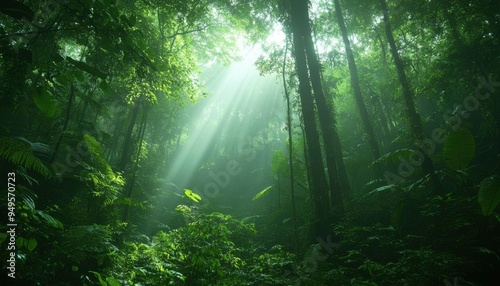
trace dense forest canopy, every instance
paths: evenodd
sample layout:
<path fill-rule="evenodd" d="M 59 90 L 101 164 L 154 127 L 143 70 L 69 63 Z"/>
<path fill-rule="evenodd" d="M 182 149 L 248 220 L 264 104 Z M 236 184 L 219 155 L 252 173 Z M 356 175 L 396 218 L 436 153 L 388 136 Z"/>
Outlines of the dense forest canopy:
<path fill-rule="evenodd" d="M 0 237 L 3 281 L 10 285 L 442 285 L 498 285 L 500 281 L 500 88 L 500 2 L 492 0 L 417 1 L 413 0 L 179 0 L 3 0 L 0 6 L 0 168 L 5 187 L 0 200 L 2 221 Z"/>

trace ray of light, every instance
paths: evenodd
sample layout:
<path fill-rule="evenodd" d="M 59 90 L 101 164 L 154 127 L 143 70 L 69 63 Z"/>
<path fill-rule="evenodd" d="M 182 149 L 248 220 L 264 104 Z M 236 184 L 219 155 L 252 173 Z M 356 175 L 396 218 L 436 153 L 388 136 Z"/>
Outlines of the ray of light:
<path fill-rule="evenodd" d="M 221 141 L 228 142 L 224 136 L 233 136 L 238 140 L 250 136 L 253 119 L 248 117 L 249 111 L 270 110 L 282 102 L 281 85 L 277 83 L 275 76 L 261 77 L 253 64 L 259 55 L 252 51 L 248 51 L 243 60 L 233 64 L 226 68 L 210 68 L 204 76 L 210 96 L 202 100 L 190 110 L 191 120 L 187 125 L 187 137 L 182 147 L 175 156 L 167 175 L 168 180 L 173 182 L 182 188 L 188 185 L 199 168 L 206 160 L 216 152 Z M 277 114 L 282 114 L 282 110 L 276 110 Z M 236 129 L 234 124 L 240 124 Z M 237 134 L 231 131 L 237 129 Z"/>

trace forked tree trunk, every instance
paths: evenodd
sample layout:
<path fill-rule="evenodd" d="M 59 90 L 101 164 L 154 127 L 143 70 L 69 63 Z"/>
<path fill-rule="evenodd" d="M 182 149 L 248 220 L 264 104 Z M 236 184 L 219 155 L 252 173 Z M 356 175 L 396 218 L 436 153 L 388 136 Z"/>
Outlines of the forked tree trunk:
<path fill-rule="evenodd" d="M 317 220 L 315 227 L 315 233 L 319 236 L 325 236 L 328 232 L 328 223 L 327 219 L 328 207 L 328 196 L 327 192 L 328 186 L 325 174 L 316 122 L 314 105 L 309 78 L 305 48 L 303 26 L 304 19 L 300 19 L 303 15 L 300 10 L 304 9 L 304 3 L 307 10 L 307 4 L 306 0 L 291 0 L 291 30 L 293 34 L 293 44 L 294 48 L 293 53 L 295 59 L 297 75 L 299 80 L 299 92 L 307 146 L 307 154 L 309 159 L 309 163 L 311 184 L 310 188 L 313 193 L 313 200 L 315 216 Z"/>
<path fill-rule="evenodd" d="M 304 44 L 313 92 L 321 130 L 322 131 L 329 183 L 329 188 L 331 204 L 338 210 L 343 211 L 343 199 L 347 198 L 350 191 L 348 180 L 346 174 L 341 151 L 341 147 L 335 127 L 335 122 L 333 113 L 329 107 L 322 85 L 321 68 L 316 52 L 312 36 L 308 10 L 307 1 L 301 1 L 300 18 L 301 32 L 304 40 Z"/>

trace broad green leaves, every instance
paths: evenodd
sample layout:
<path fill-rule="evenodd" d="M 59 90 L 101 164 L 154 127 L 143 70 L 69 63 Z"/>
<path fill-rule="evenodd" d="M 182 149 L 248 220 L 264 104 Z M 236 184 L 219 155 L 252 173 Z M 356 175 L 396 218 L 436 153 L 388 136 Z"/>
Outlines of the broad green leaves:
<path fill-rule="evenodd" d="M 465 169 L 473 158 L 475 153 L 475 142 L 473 137 L 471 133 L 466 130 L 462 129 L 456 131 L 449 134 L 444 143 L 444 158 L 447 165 L 451 168 L 455 170 L 461 170 Z"/>
<path fill-rule="evenodd" d="M 478 195 L 478 201 L 481 207 L 483 215 L 488 216 L 492 214 L 500 202 L 500 176 L 496 175 L 497 176 L 492 176 L 485 179 L 480 183 L 480 189 Z"/>
<path fill-rule="evenodd" d="M 45 89 L 42 89 L 40 93 L 35 93 L 33 96 L 33 100 L 35 104 L 38 108 L 41 111 L 48 117 L 53 117 L 55 114 L 56 110 L 56 106 L 54 100 L 53 102 L 53 97 L 52 93 L 48 90 L 44 88 Z"/>
<path fill-rule="evenodd" d="M 30 251 L 32 251 L 36 248 L 38 244 L 36 240 L 37 239 L 31 238 L 28 239 L 23 237 L 18 237 L 16 240 L 16 245 L 19 247 L 24 247 Z"/>

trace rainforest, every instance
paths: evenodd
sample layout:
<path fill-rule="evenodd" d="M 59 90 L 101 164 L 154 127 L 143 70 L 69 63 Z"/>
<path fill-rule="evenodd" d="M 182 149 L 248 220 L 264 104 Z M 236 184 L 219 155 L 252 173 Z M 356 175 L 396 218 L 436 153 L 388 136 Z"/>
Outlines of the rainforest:
<path fill-rule="evenodd" d="M 72 285 L 301 286 L 362 285 L 379 286 L 466 286 L 500 286 L 500 0 L 1 0 L 0 7 L 0 243 L 1 285 Z"/>

